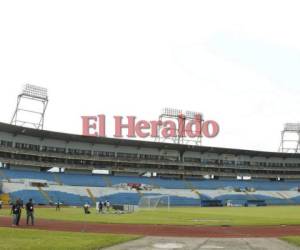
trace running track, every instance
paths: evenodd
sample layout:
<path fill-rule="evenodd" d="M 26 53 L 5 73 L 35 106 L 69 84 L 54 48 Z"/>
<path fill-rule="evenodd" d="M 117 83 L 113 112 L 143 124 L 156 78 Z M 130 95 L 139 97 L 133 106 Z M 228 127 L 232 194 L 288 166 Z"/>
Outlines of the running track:
<path fill-rule="evenodd" d="M 241 237 L 278 237 L 290 235 L 300 235 L 300 225 L 294 226 L 234 226 L 230 227 L 226 226 L 187 226 L 165 225 L 152 225 L 118 224 L 104 224 L 85 222 L 64 221 L 39 219 L 34 227 L 25 225 L 25 221 L 23 219 L 19 228 L 31 228 L 45 230 L 65 231 L 76 232 L 110 233 L 117 234 L 130 234 L 148 236 L 163 236 L 186 237 L 226 237 L 230 238 Z M 11 227 L 11 217 L 0 217 L 0 227 Z"/>

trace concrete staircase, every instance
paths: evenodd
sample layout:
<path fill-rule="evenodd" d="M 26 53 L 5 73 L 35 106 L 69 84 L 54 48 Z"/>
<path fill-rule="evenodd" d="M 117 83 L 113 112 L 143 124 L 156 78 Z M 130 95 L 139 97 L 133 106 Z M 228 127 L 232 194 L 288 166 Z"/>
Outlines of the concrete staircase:
<path fill-rule="evenodd" d="M 1 169 L 0 172 L 0 176 L 3 176 L 1 177 L 9 182 L 11 182 L 10 177 L 9 179 Z"/>
<path fill-rule="evenodd" d="M 197 194 L 200 200 L 201 200 L 201 193 L 194 187 L 192 183 L 185 180 L 184 179 L 184 183 L 186 187 L 190 189 L 193 193 Z"/>
<path fill-rule="evenodd" d="M 93 205 L 97 204 L 96 203 L 96 199 L 92 192 L 88 187 L 86 190 L 88 194 L 88 195 L 92 201 Z"/>
<path fill-rule="evenodd" d="M 107 187 L 112 187 L 112 183 L 110 179 L 108 178 L 110 177 L 104 176 L 102 178 L 104 181 Z"/>
<path fill-rule="evenodd" d="M 295 202 L 285 195 L 283 193 L 277 192 L 278 195 L 289 202 L 291 204 L 297 204 Z"/>
<path fill-rule="evenodd" d="M 48 202 L 49 204 L 53 203 L 53 202 L 48 193 L 40 187 L 38 187 L 38 189 L 39 191 Z"/>
<path fill-rule="evenodd" d="M 60 176 L 55 173 L 54 172 L 54 177 L 55 183 L 56 181 L 59 185 L 63 185 L 63 181 L 62 183 Z"/>
<path fill-rule="evenodd" d="M 257 198 L 253 195 L 247 191 L 245 190 L 244 192 L 247 197 L 252 200 L 257 200 Z"/>

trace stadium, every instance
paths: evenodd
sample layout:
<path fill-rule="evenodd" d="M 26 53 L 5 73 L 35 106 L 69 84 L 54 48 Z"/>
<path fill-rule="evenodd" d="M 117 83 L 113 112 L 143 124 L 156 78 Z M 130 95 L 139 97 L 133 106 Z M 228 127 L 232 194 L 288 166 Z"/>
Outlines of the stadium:
<path fill-rule="evenodd" d="M 226 1 L 119 1 L 34 1 L 15 1 L 0 2 L 0 90 L 0 250 L 219 250 L 300 250 L 300 124 L 299 115 L 300 77 L 300 18 L 298 1 Z"/>
<path fill-rule="evenodd" d="M 241 249 L 249 249 L 253 246 L 265 247 L 275 249 L 295 249 L 290 245 L 277 239 L 257 241 L 256 238 L 269 237 L 279 237 L 299 245 L 299 238 L 290 236 L 300 234 L 298 206 L 300 202 L 300 157 L 296 150 L 285 144 L 292 140 L 285 138 L 284 132 L 297 133 L 300 127 L 296 124 L 287 124 L 282 134 L 281 152 L 273 152 L 203 146 L 201 132 L 197 138 L 172 137 L 158 138 L 154 141 L 104 137 L 104 126 L 99 121 L 100 136 L 90 134 L 90 128 L 97 129 L 89 121 L 89 117 L 83 118 L 83 135 L 44 130 L 44 117 L 48 102 L 47 89 L 27 84 L 18 98 L 17 105 L 11 123 L 0 123 L 0 198 L 1 202 L 0 217 L 0 234 L 7 238 L 7 249 L 26 249 L 23 244 L 29 245 L 28 249 L 97 249 L 117 244 L 115 250 L 138 249 L 176 249 L 201 249 L 198 245 L 210 248 Z M 33 230 L 25 226 L 25 219 L 21 220 L 21 231 L 6 228 L 11 226 L 10 212 L 16 204 L 32 200 L 35 207 L 34 217 L 38 219 Z M 200 128 L 203 121 L 199 113 L 186 111 L 184 117 L 181 110 L 171 109 L 164 109 L 155 124 L 164 124 L 164 119 L 172 119 L 183 127 L 187 124 L 191 129 L 193 122 Z M 21 105 L 25 98 L 36 103 L 24 109 Z M 24 112 L 36 114 L 39 119 L 24 119 Z M 53 248 L 52 238 L 41 230 L 51 231 L 51 235 L 55 235 L 57 246 Z M 14 233 L 24 240 L 14 246 Z M 33 236 L 43 245 L 28 244 Z M 168 130 L 159 126 L 155 130 L 167 134 Z M 35 109 L 37 103 L 42 104 L 42 112 Z M 211 121 L 215 129 L 219 130 L 218 123 Z M 119 135 L 123 126 L 119 117 Z M 134 125 L 140 135 L 142 129 Z M 209 125 L 205 130 L 209 138 Z M 173 134 L 180 134 L 178 129 Z M 91 119 L 98 121 L 96 116 Z"/>
<path fill-rule="evenodd" d="M 2 166 L 0 171 L 1 181 L 1 198 L 7 202 L 18 197 L 31 198 L 38 204 L 48 205 L 59 201 L 66 205 L 82 205 L 86 202 L 93 204 L 99 200 L 110 200 L 112 204 L 125 205 L 138 205 L 143 196 L 168 196 L 170 206 L 223 206 L 230 204 L 234 206 L 261 205 L 291 205 L 300 203 L 299 183 L 300 175 L 300 158 L 299 154 L 243 150 L 143 141 L 108 138 L 101 138 L 61 133 L 22 127 L 8 124 L 0 123 L 0 158 Z M 106 170 L 107 174 L 96 174 L 97 170 Z M 59 168 L 55 173 L 47 171 L 55 167 Z"/>

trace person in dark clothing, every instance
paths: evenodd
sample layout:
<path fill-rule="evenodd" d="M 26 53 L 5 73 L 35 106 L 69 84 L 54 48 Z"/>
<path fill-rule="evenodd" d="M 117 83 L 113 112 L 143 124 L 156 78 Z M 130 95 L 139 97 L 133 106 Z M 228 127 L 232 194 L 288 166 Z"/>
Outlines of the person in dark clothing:
<path fill-rule="evenodd" d="M 15 226 L 19 226 L 19 224 L 21 216 L 21 209 L 22 207 L 19 199 L 17 199 L 15 203 L 14 202 L 11 209 L 11 213 L 13 216 L 13 221 L 12 225 Z"/>
<path fill-rule="evenodd" d="M 108 200 L 104 201 L 103 205 L 103 209 L 104 213 L 107 212 L 107 201 Z"/>
<path fill-rule="evenodd" d="M 103 210 L 103 202 L 101 200 L 99 203 L 99 214 L 101 212 L 102 214 Z"/>
<path fill-rule="evenodd" d="M 27 204 L 26 202 L 26 206 L 27 222 L 27 226 L 29 223 L 29 218 L 31 221 L 31 225 L 34 225 L 34 207 L 31 197 L 28 202 Z"/>
<path fill-rule="evenodd" d="M 58 200 L 56 204 L 56 211 L 60 211 L 60 201 Z"/>
<path fill-rule="evenodd" d="M 23 201 L 19 198 L 17 201 L 17 203 L 20 208 L 20 213 L 18 214 L 17 221 L 17 225 L 19 225 L 21 217 L 23 205 Z"/>

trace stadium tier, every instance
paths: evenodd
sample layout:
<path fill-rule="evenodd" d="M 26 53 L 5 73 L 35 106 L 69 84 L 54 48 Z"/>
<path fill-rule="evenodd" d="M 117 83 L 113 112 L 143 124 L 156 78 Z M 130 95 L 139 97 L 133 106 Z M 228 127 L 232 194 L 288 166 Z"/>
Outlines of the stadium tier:
<path fill-rule="evenodd" d="M 170 205 L 200 205 L 204 206 L 233 205 L 299 204 L 300 200 L 299 186 L 300 180 L 300 155 L 283 153 L 184 145 L 120 139 L 91 137 L 32 129 L 0 123 L 0 158 L 1 166 L 0 170 L 1 190 L 2 195 L 8 195 L 11 200 L 20 197 L 24 200 L 31 198 L 38 204 L 50 204 L 61 202 L 67 205 L 81 205 L 86 202 L 93 203 L 99 200 L 108 200 L 115 204 L 138 204 L 144 196 L 169 196 Z M 95 174 L 95 170 L 106 171 L 106 174 Z M 54 173 L 48 171 L 56 167 L 59 171 Z"/>
<path fill-rule="evenodd" d="M 233 205 L 245 205 L 251 203 L 260 204 L 261 200 L 268 204 L 296 204 L 300 202 L 300 194 L 298 191 L 298 186 L 299 182 L 294 180 L 288 180 L 280 182 L 273 182 L 266 180 L 253 180 L 249 181 L 237 180 L 179 180 L 165 179 L 154 177 L 140 177 L 101 175 L 74 174 L 26 171 L 19 170 L 1 169 L 1 176 L 2 184 L 1 188 L 2 192 L 8 194 L 13 199 L 20 197 L 25 200 L 31 198 L 38 204 L 52 204 L 59 202 L 68 205 L 81 205 L 86 202 L 93 203 L 96 201 L 110 200 L 113 204 L 128 204 L 137 205 L 143 196 L 158 196 L 165 195 L 170 197 L 170 205 L 204 205 L 213 205 L 213 202 L 219 201 L 219 205 L 225 205 L 229 203 Z"/>

